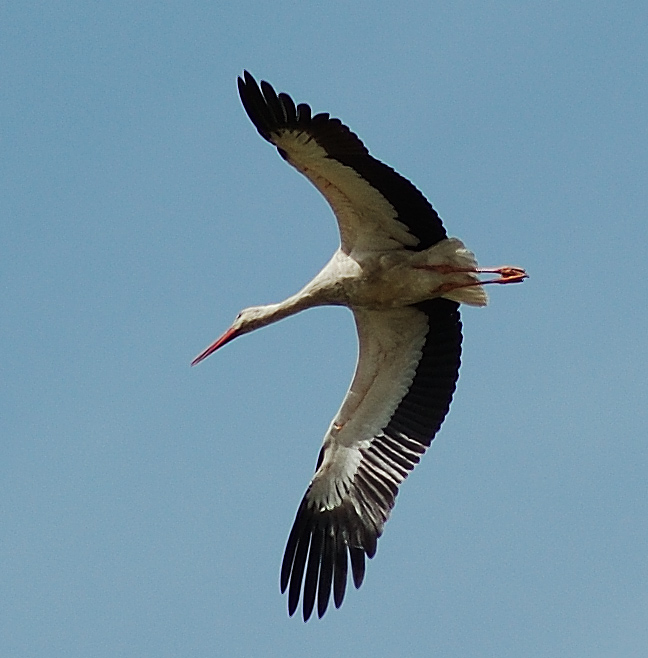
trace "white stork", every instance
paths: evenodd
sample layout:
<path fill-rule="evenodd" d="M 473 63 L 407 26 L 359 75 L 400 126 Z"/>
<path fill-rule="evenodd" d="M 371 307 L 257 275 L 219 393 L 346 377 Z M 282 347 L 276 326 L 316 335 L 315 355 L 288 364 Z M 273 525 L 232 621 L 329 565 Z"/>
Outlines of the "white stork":
<path fill-rule="evenodd" d="M 314 475 L 301 502 L 287 542 L 281 572 L 281 591 L 288 589 L 288 611 L 291 616 L 297 608 L 303 583 L 303 619 L 308 621 L 316 601 L 319 618 L 326 612 L 332 589 L 335 606 L 340 607 L 345 593 L 349 560 L 355 588 L 363 582 L 366 556 L 372 558 L 401 484 L 429 446 L 447 414 L 458 377 L 462 337 L 458 303 L 484 307 L 488 300 L 481 284 L 519 282 L 528 276 L 520 267 L 479 269 L 472 253 L 457 238 L 448 238 L 439 216 L 417 188 L 390 167 L 372 157 L 360 139 L 338 120 L 324 113 L 313 116 L 307 104 L 296 105 L 286 93 L 277 94 L 265 80 L 259 86 L 247 71 L 237 83 L 243 106 L 261 136 L 276 146 L 281 156 L 313 183 L 328 201 L 338 221 L 341 245 L 321 272 L 299 292 L 280 303 L 241 310 L 231 327 L 192 362 L 193 366 L 236 337 L 316 305 L 345 305 L 353 311 L 359 339 L 359 354 L 355 374 L 346 397 L 325 435 Z M 480 282 L 478 273 L 498 273 L 499 278 Z"/>

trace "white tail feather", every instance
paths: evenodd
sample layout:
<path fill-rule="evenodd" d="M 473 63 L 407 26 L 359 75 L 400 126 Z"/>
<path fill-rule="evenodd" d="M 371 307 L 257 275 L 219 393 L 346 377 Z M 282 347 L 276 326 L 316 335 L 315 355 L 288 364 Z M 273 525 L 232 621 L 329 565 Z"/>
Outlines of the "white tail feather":
<path fill-rule="evenodd" d="M 450 275 L 459 287 L 443 294 L 442 297 L 458 302 L 473 306 L 485 306 L 488 302 L 488 297 L 483 287 L 478 284 L 479 278 L 476 272 L 478 265 L 473 252 L 466 248 L 462 241 L 453 237 L 439 242 L 430 249 L 430 257 L 427 262 L 431 264 L 442 264 L 454 266 L 460 269 L 469 271 Z"/>
<path fill-rule="evenodd" d="M 488 301 L 488 296 L 482 285 L 475 285 L 473 286 L 459 288 L 444 294 L 443 297 L 457 302 L 472 306 L 482 307 L 487 305 Z"/>

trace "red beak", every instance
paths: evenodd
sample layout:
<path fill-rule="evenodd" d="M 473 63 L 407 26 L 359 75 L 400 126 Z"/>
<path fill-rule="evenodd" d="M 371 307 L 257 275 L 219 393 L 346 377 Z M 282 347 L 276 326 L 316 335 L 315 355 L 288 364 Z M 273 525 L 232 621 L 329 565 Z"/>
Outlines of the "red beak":
<path fill-rule="evenodd" d="M 239 335 L 238 331 L 233 328 L 230 328 L 219 338 L 202 352 L 191 362 L 191 366 L 194 366 L 209 356 L 214 352 L 235 338 Z"/>

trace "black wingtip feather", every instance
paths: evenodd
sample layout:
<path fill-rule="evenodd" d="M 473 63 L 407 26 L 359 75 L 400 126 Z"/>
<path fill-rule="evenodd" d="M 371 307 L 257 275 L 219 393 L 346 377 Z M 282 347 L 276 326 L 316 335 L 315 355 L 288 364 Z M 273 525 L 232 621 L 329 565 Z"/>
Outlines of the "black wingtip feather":
<path fill-rule="evenodd" d="M 297 608 L 301 589 L 302 582 L 310 540 L 310 532 L 303 533 L 299 539 L 295 555 L 289 588 L 288 605 L 289 615 L 292 616 Z"/>
<path fill-rule="evenodd" d="M 304 532 L 307 520 L 305 515 L 300 514 L 302 508 L 300 508 L 290 533 L 287 543 L 282 563 L 280 584 L 281 592 L 284 593 L 288 585 L 293 567 L 298 544 L 299 541 Z"/>
<path fill-rule="evenodd" d="M 273 122 L 278 125 L 285 124 L 287 121 L 287 117 L 283 105 L 280 101 L 275 91 L 271 85 L 265 81 L 261 81 L 261 91 L 268 107 L 272 115 Z"/>
<path fill-rule="evenodd" d="M 245 70 L 243 81 L 240 77 L 238 83 L 239 94 L 244 108 L 261 136 L 270 142 L 270 126 L 274 123 L 272 114 L 265 99 L 254 78 Z"/>
<path fill-rule="evenodd" d="M 361 549 L 357 547 L 349 547 L 349 552 L 351 560 L 352 572 L 354 584 L 357 590 L 362 584 L 365 573 L 365 552 Z"/>
<path fill-rule="evenodd" d="M 323 540 L 323 529 L 318 527 L 314 529 L 311 535 L 311 541 L 309 555 L 305 575 L 303 593 L 303 615 L 304 621 L 308 621 L 312 613 L 317 592 L 318 578 Z"/>
<path fill-rule="evenodd" d="M 336 558 L 335 541 L 335 529 L 327 524 L 324 534 L 324 540 L 322 548 L 321 560 L 319 576 L 318 601 L 318 617 L 321 618 L 326 611 L 330 597 L 332 581 Z"/>
<path fill-rule="evenodd" d="M 287 124 L 292 124 L 297 122 L 297 111 L 294 103 L 292 99 L 289 95 L 282 92 L 283 93 L 279 93 L 278 97 L 282 104 L 286 119 Z"/>
<path fill-rule="evenodd" d="M 297 117 L 298 123 L 302 123 L 306 124 L 310 122 L 311 118 L 311 109 L 309 105 L 304 103 L 300 103 L 297 107 Z"/>
<path fill-rule="evenodd" d="M 347 549 L 342 532 L 335 532 L 335 566 L 333 587 L 334 599 L 334 603 L 336 608 L 340 607 L 343 601 L 346 587 L 348 566 L 347 553 Z"/>

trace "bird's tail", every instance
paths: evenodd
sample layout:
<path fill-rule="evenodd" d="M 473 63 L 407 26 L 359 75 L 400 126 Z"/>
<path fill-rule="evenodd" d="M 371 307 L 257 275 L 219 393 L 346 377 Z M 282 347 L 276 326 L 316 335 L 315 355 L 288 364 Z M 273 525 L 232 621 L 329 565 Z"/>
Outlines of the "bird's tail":
<path fill-rule="evenodd" d="M 457 287 L 446 292 L 442 296 L 453 301 L 473 306 L 485 306 L 488 302 L 488 296 L 481 283 L 477 273 L 478 265 L 473 252 L 466 248 L 462 241 L 456 238 L 449 238 L 433 246 L 435 258 L 440 258 L 443 263 L 462 271 L 448 275 L 448 284 L 456 282 Z"/>

